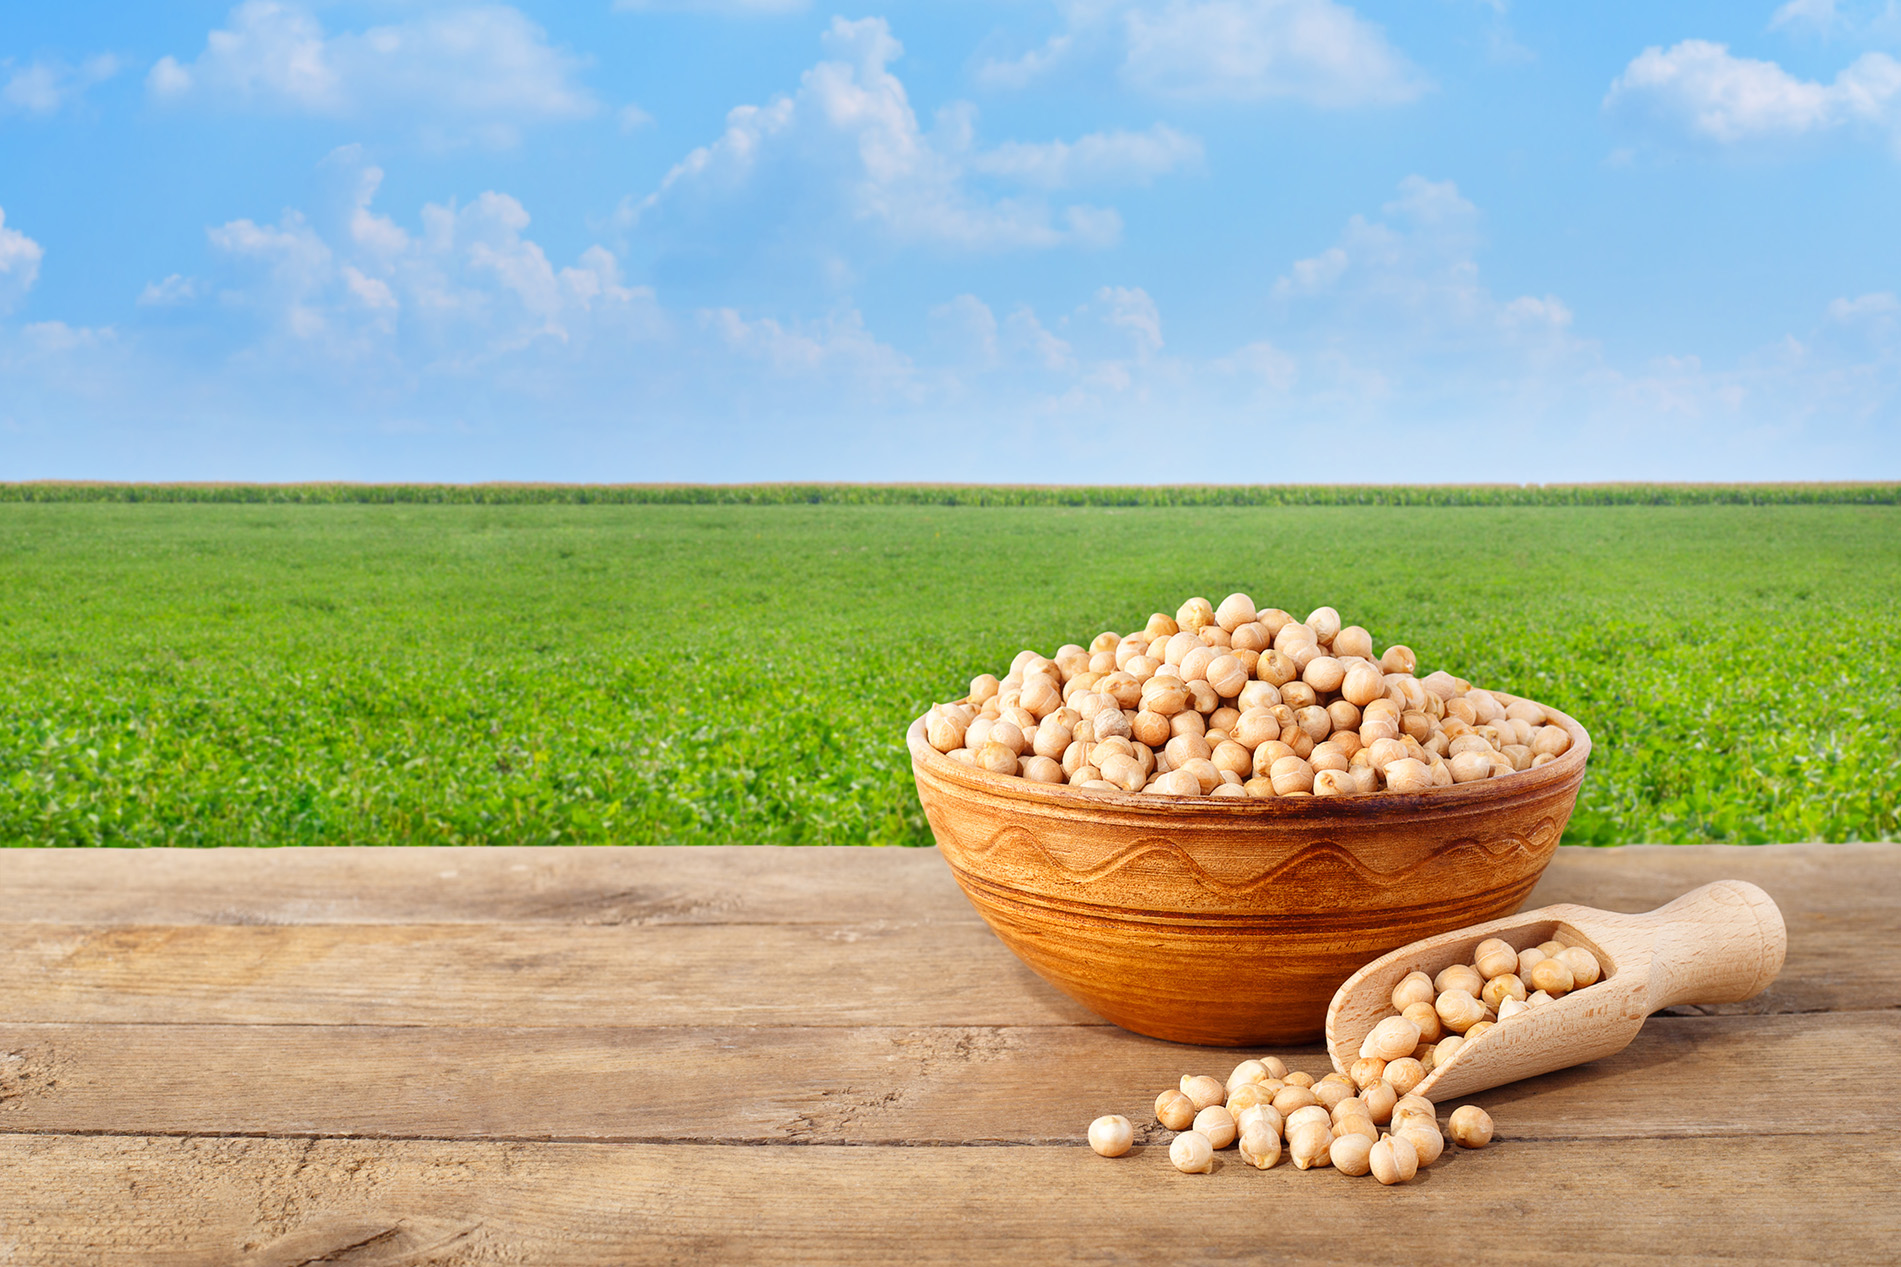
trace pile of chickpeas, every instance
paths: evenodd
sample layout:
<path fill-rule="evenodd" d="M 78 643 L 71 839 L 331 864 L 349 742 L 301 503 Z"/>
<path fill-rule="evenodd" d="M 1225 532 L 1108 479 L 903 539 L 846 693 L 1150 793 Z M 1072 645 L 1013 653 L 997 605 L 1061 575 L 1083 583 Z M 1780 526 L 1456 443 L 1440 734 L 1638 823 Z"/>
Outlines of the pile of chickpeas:
<path fill-rule="evenodd" d="M 1173 617 L 1156 612 L 1141 631 L 1099 633 L 1087 647 L 1067 643 L 1051 658 L 1022 650 L 1002 680 L 986 673 L 973 679 L 966 700 L 933 706 L 925 719 L 925 738 L 936 751 L 987 771 L 1094 792 L 1257 798 L 1412 792 L 1505 776 L 1547 764 L 1569 749 L 1571 737 L 1535 702 L 1500 697 L 1442 671 L 1416 677 L 1417 657 L 1406 645 L 1387 646 L 1376 659 L 1371 635 L 1324 605 L 1300 621 L 1280 609 L 1258 610 L 1250 597 L 1237 592 L 1216 605 L 1191 597 Z"/>
<path fill-rule="evenodd" d="M 1392 991 L 1393 1014 L 1379 1021 L 1364 1040 L 1351 1074 L 1356 1083 L 1362 1075 L 1381 1078 L 1408 1092 L 1463 1045 L 1510 1017 L 1596 983 L 1602 976 L 1601 964 L 1588 948 L 1550 941 L 1518 951 L 1502 939 L 1490 938 L 1477 945 L 1472 965 L 1454 964 L 1433 976 L 1419 970 L 1406 975 Z"/>
<path fill-rule="evenodd" d="M 1469 1104 L 1454 1111 L 1442 1133 L 1433 1103 L 1421 1096 L 1401 1093 L 1393 1084 L 1377 1077 L 1360 1086 L 1349 1074 L 1331 1073 L 1317 1081 L 1304 1072 L 1291 1072 L 1275 1057 L 1241 1061 L 1224 1083 L 1208 1075 L 1183 1075 L 1177 1088 L 1164 1091 L 1154 1103 L 1158 1122 L 1177 1133 L 1168 1150 L 1171 1163 L 1183 1173 L 1207 1173 L 1215 1169 L 1215 1152 L 1235 1145 L 1243 1162 L 1262 1170 L 1274 1167 L 1284 1155 L 1301 1171 L 1330 1166 L 1350 1176 L 1372 1175 L 1384 1186 L 1404 1182 L 1442 1155 L 1447 1137 L 1466 1148 L 1482 1148 L 1493 1139 L 1493 1123 L 1483 1109 Z M 1087 1134 L 1092 1148 L 1105 1158 L 1127 1154 L 1135 1137 L 1129 1118 L 1112 1114 L 1093 1121 Z"/>
<path fill-rule="evenodd" d="M 1350 1069 L 1316 1079 L 1272 1057 L 1243 1060 L 1224 1083 L 1207 1075 L 1185 1075 L 1155 1100 L 1156 1120 L 1176 1135 L 1169 1148 L 1170 1162 L 1186 1174 L 1212 1171 L 1215 1152 L 1235 1144 L 1243 1161 L 1262 1170 L 1275 1166 L 1284 1153 L 1300 1171 L 1330 1165 L 1348 1176 L 1372 1175 L 1385 1186 L 1406 1181 L 1442 1155 L 1447 1138 L 1465 1148 L 1483 1148 L 1493 1139 L 1493 1120 L 1475 1104 L 1454 1109 L 1442 1132 L 1433 1102 L 1414 1092 L 1434 1068 L 1494 1025 L 1601 980 L 1601 964 L 1590 949 L 1551 941 L 1520 950 L 1501 938 L 1480 941 L 1471 964 L 1453 964 L 1434 976 L 1420 970 L 1407 974 L 1391 991 L 1392 1014 L 1374 1024 Z M 1124 1155 L 1134 1143 L 1134 1124 L 1120 1114 L 1096 1118 L 1087 1132 L 1092 1149 L 1106 1158 Z"/>

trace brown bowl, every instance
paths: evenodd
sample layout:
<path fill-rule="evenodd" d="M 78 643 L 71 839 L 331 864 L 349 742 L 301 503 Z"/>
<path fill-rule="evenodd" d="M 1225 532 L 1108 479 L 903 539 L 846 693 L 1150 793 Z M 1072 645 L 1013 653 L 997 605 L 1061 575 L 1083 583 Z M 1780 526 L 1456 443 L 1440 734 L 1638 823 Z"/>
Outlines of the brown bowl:
<path fill-rule="evenodd" d="M 1322 1036 L 1327 1005 L 1339 984 L 1364 964 L 1409 941 L 1516 912 L 1552 857 L 1575 802 L 1592 745 L 1577 721 L 1548 709 L 1573 738 L 1568 752 L 1537 770 L 1421 793 L 1238 801 L 1087 792 L 988 773 L 932 750 L 920 717 L 906 734 L 920 799 L 945 861 L 970 900 L 1002 941 L 1038 975 L 1110 1021 L 1138 1033 L 1185 1043 L 1228 1046 L 1308 1043 Z"/>

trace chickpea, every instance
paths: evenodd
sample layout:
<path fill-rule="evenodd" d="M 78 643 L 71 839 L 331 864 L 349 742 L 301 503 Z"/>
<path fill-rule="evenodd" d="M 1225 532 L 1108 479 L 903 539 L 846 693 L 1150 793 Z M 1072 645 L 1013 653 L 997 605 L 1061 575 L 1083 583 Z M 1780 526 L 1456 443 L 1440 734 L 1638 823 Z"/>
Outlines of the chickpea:
<path fill-rule="evenodd" d="M 1380 1081 L 1386 1062 L 1378 1057 L 1362 1057 L 1354 1062 L 1349 1071 L 1349 1075 L 1356 1086 L 1363 1091 Z"/>
<path fill-rule="evenodd" d="M 1416 1023 L 1402 1016 L 1386 1018 L 1374 1026 L 1361 1045 L 1360 1054 L 1362 1058 L 1373 1057 L 1391 1061 L 1407 1056 L 1420 1042 L 1420 1029 Z"/>
<path fill-rule="evenodd" d="M 1289 1083 L 1276 1093 L 1271 1106 L 1285 1118 L 1301 1108 L 1318 1104 L 1318 1100 L 1310 1088 Z"/>
<path fill-rule="evenodd" d="M 1412 649 L 1402 644 L 1395 644 L 1385 649 L 1380 658 L 1380 666 L 1385 673 L 1411 675 L 1417 670 L 1417 658 Z"/>
<path fill-rule="evenodd" d="M 1236 1117 L 1238 1130 L 1244 1136 L 1252 1129 L 1259 1128 L 1271 1130 L 1277 1137 L 1283 1134 L 1284 1120 L 1278 1112 L 1272 1108 L 1271 1104 L 1263 1104 L 1250 1107 L 1241 1111 Z"/>
<path fill-rule="evenodd" d="M 1524 980 L 1529 980 L 1530 969 L 1544 959 L 1549 957 L 1545 952 L 1535 946 L 1519 952 L 1517 975 Z"/>
<path fill-rule="evenodd" d="M 1463 1148 L 1472 1149 L 1484 1148 L 1492 1140 L 1494 1133 L 1493 1121 L 1485 1110 L 1475 1105 L 1466 1105 L 1455 1109 L 1448 1121 L 1448 1129 L 1452 1140 Z"/>
<path fill-rule="evenodd" d="M 1278 1087 L 1272 1088 L 1265 1082 L 1242 1084 L 1231 1090 L 1225 1106 L 1238 1123 L 1241 1114 L 1248 1108 L 1270 1106 Z"/>
<path fill-rule="evenodd" d="M 1523 981 L 1514 972 L 1491 978 L 1480 995 L 1482 1002 L 1497 1011 L 1506 1000 L 1522 1001 L 1527 995 L 1528 991 Z"/>
<path fill-rule="evenodd" d="M 1155 1111 L 1158 1122 L 1168 1130 L 1179 1131 L 1188 1129 L 1192 1123 L 1197 1110 L 1189 1096 L 1178 1090 L 1172 1089 L 1161 1092 L 1155 1103 Z"/>
<path fill-rule="evenodd" d="M 1444 1034 L 1444 1025 L 1433 1003 L 1429 1002 L 1408 1004 L 1401 1012 L 1401 1016 L 1412 1022 L 1419 1029 L 1419 1043 L 1436 1043 Z"/>
<path fill-rule="evenodd" d="M 1507 974 L 1516 972 L 1518 959 L 1516 950 L 1501 939 L 1491 938 L 1480 943 L 1475 952 L 1474 964 L 1481 976 L 1487 980 Z"/>
<path fill-rule="evenodd" d="M 1176 1169 L 1184 1173 L 1211 1173 L 1215 1167 L 1213 1146 L 1207 1138 L 1192 1130 L 1178 1135 L 1171 1143 L 1169 1152 L 1170 1160 Z"/>
<path fill-rule="evenodd" d="M 1375 1123 L 1382 1123 L 1388 1121 L 1400 1094 L 1393 1085 L 1383 1079 L 1362 1091 L 1360 1098 L 1366 1106 L 1370 1116 Z"/>
<path fill-rule="evenodd" d="M 1184 602 L 1176 613 L 1175 622 L 1182 631 L 1195 631 L 1217 622 L 1213 605 L 1204 597 L 1193 597 Z"/>
<path fill-rule="evenodd" d="M 1545 993 L 1554 999 L 1561 997 L 1575 987 L 1575 978 L 1570 968 L 1562 958 L 1553 957 L 1542 960 L 1532 968 L 1530 977 L 1525 982 L 1535 990 Z"/>
<path fill-rule="evenodd" d="M 1194 1119 L 1193 1130 L 1203 1135 L 1216 1150 L 1227 1147 L 1235 1141 L 1237 1132 L 1235 1120 L 1224 1106 L 1216 1104 L 1201 1110 Z"/>
<path fill-rule="evenodd" d="M 1464 964 L 1454 964 L 1444 969 L 1434 977 L 1434 989 L 1441 994 L 1450 989 L 1460 989 L 1473 996 L 1477 995 L 1483 990 L 1484 979 L 1475 968 Z"/>
<path fill-rule="evenodd" d="M 1462 1035 L 1472 1026 L 1485 1018 L 1485 1007 L 1479 1000 L 1466 990 L 1456 987 L 1442 992 L 1435 1004 L 1435 1009 L 1448 1030 Z"/>
<path fill-rule="evenodd" d="M 1330 1077 L 1319 1082 L 1312 1089 L 1320 1107 L 1330 1110 L 1347 1100 L 1353 1098 L 1353 1093 L 1357 1088 L 1345 1080 L 1335 1081 Z"/>
<path fill-rule="evenodd" d="M 1412 1091 L 1425 1077 L 1427 1072 L 1420 1061 L 1409 1056 L 1397 1060 L 1389 1061 L 1382 1077 L 1402 1096 Z"/>
<path fill-rule="evenodd" d="M 1279 1161 L 1282 1151 L 1282 1140 L 1277 1132 L 1263 1125 L 1242 1131 L 1239 1142 L 1239 1152 L 1244 1161 L 1259 1169 L 1269 1169 Z"/>
<path fill-rule="evenodd" d="M 1309 763 L 1300 757 L 1290 756 L 1275 761 L 1269 772 L 1269 777 L 1276 794 L 1282 796 L 1299 791 L 1311 792 L 1315 773 Z"/>
<path fill-rule="evenodd" d="M 1594 984 L 1601 978 L 1601 968 L 1595 955 L 1589 950 L 1580 946 L 1571 946 L 1558 953 L 1555 957 L 1571 970 L 1573 978 L 1573 988 L 1581 989 Z"/>
<path fill-rule="evenodd" d="M 1395 1133 L 1414 1146 L 1417 1156 L 1417 1166 L 1427 1166 L 1437 1160 L 1444 1150 L 1445 1139 L 1435 1124 L 1413 1119 L 1400 1127 Z"/>
<path fill-rule="evenodd" d="M 1064 784 L 1066 778 L 1060 764 L 1055 760 L 1049 757 L 1039 755 L 1021 760 L 1020 775 L 1030 781 L 1050 785 Z"/>
<path fill-rule="evenodd" d="M 1371 1148 L 1368 1158 L 1370 1171 L 1383 1186 L 1409 1181 L 1417 1172 L 1418 1156 L 1414 1145 L 1404 1137 L 1389 1134 Z"/>
<path fill-rule="evenodd" d="M 1361 1134 L 1353 1133 L 1334 1139 L 1329 1148 L 1329 1159 L 1334 1168 L 1348 1176 L 1362 1176 L 1370 1172 L 1369 1156 L 1375 1142 Z"/>
<path fill-rule="evenodd" d="M 1288 1136 L 1307 1124 L 1317 1122 L 1326 1126 L 1331 1132 L 1332 1122 L 1329 1112 L 1321 1105 L 1309 1105 L 1297 1110 L 1285 1119 L 1285 1131 Z"/>
<path fill-rule="evenodd" d="M 1329 1164 L 1333 1139 L 1330 1127 L 1322 1123 L 1312 1122 L 1289 1131 L 1286 1143 L 1288 1154 L 1298 1169 L 1304 1170 Z"/>
<path fill-rule="evenodd" d="M 1118 1115 L 1106 1115 L 1092 1122 L 1087 1133 L 1090 1146 L 1098 1154 L 1108 1159 L 1125 1155 L 1131 1148 L 1134 1136 L 1133 1125 L 1128 1118 Z"/>
<path fill-rule="evenodd" d="M 1415 971 L 1406 975 L 1393 989 L 1391 1000 L 1395 1010 L 1401 1010 L 1413 1003 L 1430 1003 L 1437 996 L 1431 976 L 1421 971 Z"/>
<path fill-rule="evenodd" d="M 1226 1088 L 1221 1081 L 1205 1075 L 1183 1075 L 1180 1081 L 1180 1091 L 1192 1101 L 1197 1112 L 1213 1105 L 1223 1104 L 1226 1097 Z"/>

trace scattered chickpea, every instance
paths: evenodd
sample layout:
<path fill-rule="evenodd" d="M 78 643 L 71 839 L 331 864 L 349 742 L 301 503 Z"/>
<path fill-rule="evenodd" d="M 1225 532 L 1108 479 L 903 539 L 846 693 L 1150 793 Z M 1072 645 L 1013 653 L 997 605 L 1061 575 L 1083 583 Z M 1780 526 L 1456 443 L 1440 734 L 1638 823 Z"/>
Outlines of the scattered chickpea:
<path fill-rule="evenodd" d="M 1290 1083 L 1277 1092 L 1271 1106 L 1285 1117 L 1304 1107 L 1318 1104 L 1317 1098 L 1309 1088 Z"/>
<path fill-rule="evenodd" d="M 1417 1172 L 1418 1154 L 1412 1143 L 1402 1136 L 1388 1134 L 1370 1148 L 1368 1159 L 1370 1172 L 1383 1185 L 1391 1185 L 1411 1180 Z"/>
<path fill-rule="evenodd" d="M 1386 1062 L 1379 1057 L 1364 1057 L 1355 1061 L 1349 1071 L 1349 1075 L 1356 1086 L 1363 1091 L 1380 1081 Z"/>
<path fill-rule="evenodd" d="M 1377 1124 L 1388 1121 L 1400 1094 L 1394 1086 L 1383 1079 L 1364 1091 L 1360 1097 L 1366 1106 L 1373 1121 Z"/>
<path fill-rule="evenodd" d="M 1219 1149 L 1226 1148 L 1235 1141 L 1237 1130 L 1235 1120 L 1226 1108 L 1218 1104 L 1202 1109 L 1195 1117 L 1192 1129 L 1206 1138 L 1212 1147 Z"/>
<path fill-rule="evenodd" d="M 1364 1176 L 1371 1170 L 1369 1156 L 1376 1142 L 1361 1134 L 1355 1133 L 1345 1135 L 1333 1140 L 1329 1147 L 1329 1158 L 1333 1167 L 1343 1174 L 1351 1176 Z"/>
<path fill-rule="evenodd" d="M 1097 1154 L 1108 1158 L 1121 1157 L 1130 1150 L 1134 1139 L 1133 1125 L 1129 1119 L 1120 1115 L 1105 1115 L 1092 1122 L 1088 1130 L 1088 1140 L 1091 1147 Z"/>
<path fill-rule="evenodd" d="M 1178 1090 L 1169 1090 L 1161 1093 L 1156 1102 L 1155 1109 L 1158 1122 L 1167 1129 L 1177 1131 L 1187 1130 L 1191 1125 L 1197 1110 L 1189 1097 Z"/>
<path fill-rule="evenodd" d="M 1207 1138 L 1192 1130 L 1178 1135 L 1171 1143 L 1169 1151 L 1170 1160 L 1176 1169 L 1184 1173 L 1210 1173 L 1215 1167 L 1213 1146 Z"/>
<path fill-rule="evenodd" d="M 1445 1139 L 1434 1123 L 1414 1118 L 1401 1126 L 1395 1133 L 1413 1146 L 1417 1156 L 1417 1165 L 1428 1166 L 1438 1159 L 1444 1150 Z"/>
<path fill-rule="evenodd" d="M 1279 1161 L 1282 1151 L 1282 1141 L 1279 1134 L 1265 1125 L 1256 1125 L 1242 1132 L 1239 1142 L 1239 1152 L 1244 1161 L 1259 1169 L 1269 1169 Z"/>
<path fill-rule="evenodd" d="M 1191 1099 L 1197 1112 L 1210 1106 L 1224 1103 L 1226 1096 L 1226 1088 L 1219 1080 L 1203 1075 L 1183 1075 L 1180 1081 L 1180 1091 Z"/>
<path fill-rule="evenodd" d="M 1475 1105 L 1466 1105 L 1454 1110 L 1448 1122 L 1448 1130 L 1452 1140 L 1463 1148 L 1474 1149 L 1483 1148 L 1492 1140 L 1495 1126 L 1486 1111 Z"/>
<path fill-rule="evenodd" d="M 1288 1153 L 1297 1168 L 1304 1171 L 1319 1165 L 1329 1164 L 1332 1145 L 1334 1141 L 1330 1127 L 1320 1122 L 1309 1122 L 1289 1131 L 1286 1143 Z"/>

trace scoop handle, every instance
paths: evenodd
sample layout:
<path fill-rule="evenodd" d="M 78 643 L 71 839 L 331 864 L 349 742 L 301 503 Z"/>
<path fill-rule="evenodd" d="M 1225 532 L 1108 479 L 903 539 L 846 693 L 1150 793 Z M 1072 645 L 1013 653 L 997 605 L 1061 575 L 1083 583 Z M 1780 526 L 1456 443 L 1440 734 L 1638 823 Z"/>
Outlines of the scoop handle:
<path fill-rule="evenodd" d="M 1673 1005 L 1730 1003 L 1750 998 L 1767 987 L 1777 975 L 1786 957 L 1787 937 L 1784 920 L 1776 904 L 1763 889 L 1746 881 L 1726 878 L 1700 887 L 1639 918 L 1650 924 L 1656 937 L 1651 965 L 1649 1010 L 1654 1012 Z"/>

